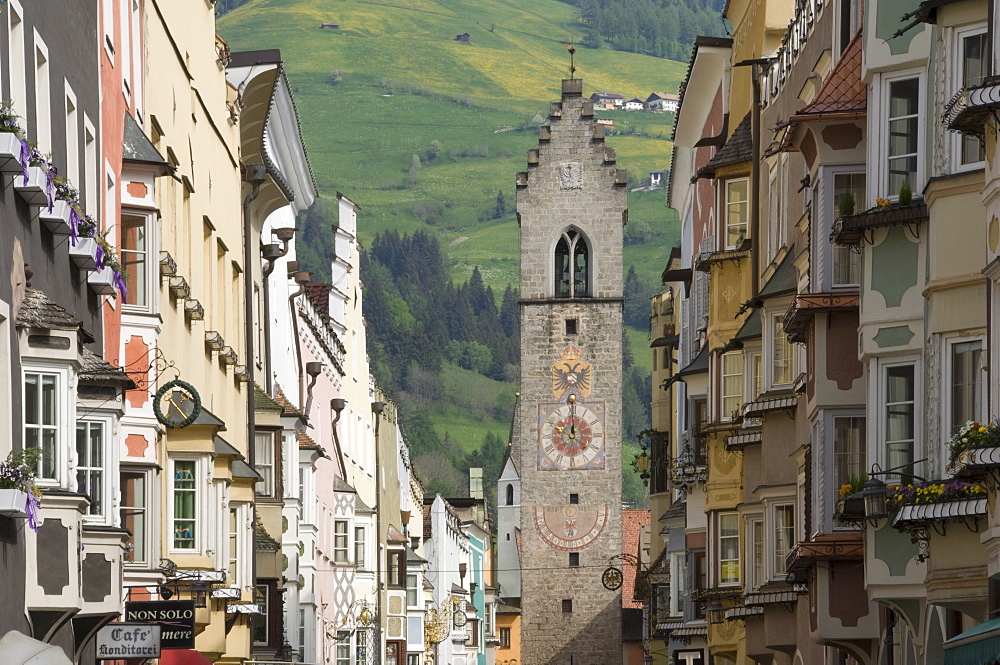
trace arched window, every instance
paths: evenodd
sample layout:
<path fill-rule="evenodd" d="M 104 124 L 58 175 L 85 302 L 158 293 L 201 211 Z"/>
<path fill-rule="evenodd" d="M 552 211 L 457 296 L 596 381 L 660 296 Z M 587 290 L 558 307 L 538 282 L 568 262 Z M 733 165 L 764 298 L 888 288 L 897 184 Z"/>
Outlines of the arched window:
<path fill-rule="evenodd" d="M 563 233 L 556 246 L 555 253 L 555 295 L 559 298 L 590 297 L 590 283 L 589 278 L 590 272 L 589 249 L 586 241 L 580 233 L 574 229 L 570 229 Z"/>
<path fill-rule="evenodd" d="M 506 487 L 506 505 L 511 506 L 514 502 L 514 492 L 512 484 L 508 484 Z"/>

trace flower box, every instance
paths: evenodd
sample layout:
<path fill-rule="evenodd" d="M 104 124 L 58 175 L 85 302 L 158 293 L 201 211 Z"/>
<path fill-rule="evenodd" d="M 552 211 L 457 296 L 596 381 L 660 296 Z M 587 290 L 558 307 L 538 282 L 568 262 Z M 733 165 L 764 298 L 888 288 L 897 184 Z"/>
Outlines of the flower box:
<path fill-rule="evenodd" d="M 116 292 L 114 281 L 114 271 L 107 267 L 102 267 L 101 269 L 90 272 L 87 279 L 90 289 L 99 295 L 114 295 Z"/>
<path fill-rule="evenodd" d="M 11 174 L 23 173 L 22 166 L 20 161 L 22 146 L 21 140 L 14 133 L 0 133 L 0 172 Z"/>
<path fill-rule="evenodd" d="M 97 264 L 96 260 L 98 247 L 96 240 L 92 238 L 78 238 L 76 246 L 70 246 L 69 251 L 70 257 L 77 267 L 83 270 L 95 270 Z"/>
<path fill-rule="evenodd" d="M 26 508 L 28 495 L 23 491 L 19 489 L 0 489 L 0 514 L 10 518 L 27 516 Z"/>
<path fill-rule="evenodd" d="M 70 217 L 71 207 L 69 203 L 65 201 L 55 201 L 51 213 L 45 204 L 40 207 L 39 218 L 48 230 L 54 235 L 58 235 L 67 236 L 71 235 Z"/>
<path fill-rule="evenodd" d="M 46 194 L 47 178 L 47 171 L 41 167 L 29 166 L 27 180 L 19 173 L 13 177 L 15 190 L 22 199 L 30 205 L 48 206 L 48 199 Z"/>
<path fill-rule="evenodd" d="M 838 501 L 836 509 L 836 519 L 842 522 L 857 522 L 865 520 L 865 508 L 864 499 L 859 492 L 848 496 Z"/>

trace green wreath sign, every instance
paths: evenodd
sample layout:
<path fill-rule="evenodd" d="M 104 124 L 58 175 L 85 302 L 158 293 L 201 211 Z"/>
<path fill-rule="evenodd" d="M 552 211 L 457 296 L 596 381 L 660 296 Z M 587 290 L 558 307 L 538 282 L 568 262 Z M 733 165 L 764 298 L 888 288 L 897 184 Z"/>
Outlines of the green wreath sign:
<path fill-rule="evenodd" d="M 200 415 L 202 408 L 200 396 L 195 388 L 190 384 L 179 379 L 174 379 L 161 386 L 154 396 L 153 407 L 155 416 L 159 422 L 171 429 L 179 429 L 191 425 Z"/>

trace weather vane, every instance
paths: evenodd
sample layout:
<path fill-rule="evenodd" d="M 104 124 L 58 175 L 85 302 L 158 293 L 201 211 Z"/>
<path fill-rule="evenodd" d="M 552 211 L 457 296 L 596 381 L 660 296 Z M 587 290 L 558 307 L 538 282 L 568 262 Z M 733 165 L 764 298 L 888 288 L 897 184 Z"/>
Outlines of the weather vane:
<path fill-rule="evenodd" d="M 574 64 L 574 60 L 575 48 L 570 42 L 566 44 L 570 57 L 570 69 L 569 67 L 570 74 L 570 78 L 573 79 L 575 78 L 575 73 L 576 69 Z"/>

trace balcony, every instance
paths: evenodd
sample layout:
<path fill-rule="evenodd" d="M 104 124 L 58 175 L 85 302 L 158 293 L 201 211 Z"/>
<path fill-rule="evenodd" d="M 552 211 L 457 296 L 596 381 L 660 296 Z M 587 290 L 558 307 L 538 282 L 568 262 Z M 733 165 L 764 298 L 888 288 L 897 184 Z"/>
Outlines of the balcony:
<path fill-rule="evenodd" d="M 820 535 L 814 540 L 800 542 L 787 553 L 785 559 L 786 571 L 807 570 L 819 561 L 862 561 L 864 557 L 863 532 L 847 534 Z"/>
<path fill-rule="evenodd" d="M 875 208 L 859 213 L 844 216 L 836 221 L 830 237 L 835 244 L 844 245 L 858 245 L 863 241 L 872 243 L 872 232 L 877 229 L 906 225 L 910 228 L 914 235 L 918 235 L 917 229 L 919 224 L 929 220 L 929 214 L 926 202 L 922 199 L 915 199 L 911 204 L 904 206 L 894 203 L 882 208 Z"/>
<path fill-rule="evenodd" d="M 821 312 L 850 311 L 858 311 L 860 303 L 860 298 L 858 290 L 820 293 L 805 293 L 797 295 L 784 316 L 783 323 L 783 329 L 791 343 L 807 341 L 809 323 L 814 315 Z"/>
<path fill-rule="evenodd" d="M 945 125 L 951 130 L 983 137 L 985 133 L 986 124 L 1000 106 L 1000 77 L 994 76 L 985 79 L 982 84 L 960 89 L 947 104 L 940 120 Z"/>

